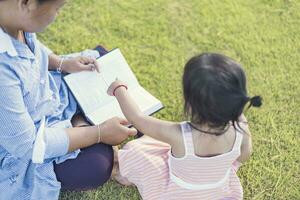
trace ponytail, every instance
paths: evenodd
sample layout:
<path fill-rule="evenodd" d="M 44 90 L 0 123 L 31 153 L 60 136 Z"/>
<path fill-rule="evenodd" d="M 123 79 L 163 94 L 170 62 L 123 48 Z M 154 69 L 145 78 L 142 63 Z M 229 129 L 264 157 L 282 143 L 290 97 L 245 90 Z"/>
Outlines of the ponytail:
<path fill-rule="evenodd" d="M 262 104 L 262 97 L 260 96 L 253 96 L 253 97 L 248 99 L 248 100 L 250 103 L 248 107 L 248 108 L 253 107 L 260 107 Z"/>

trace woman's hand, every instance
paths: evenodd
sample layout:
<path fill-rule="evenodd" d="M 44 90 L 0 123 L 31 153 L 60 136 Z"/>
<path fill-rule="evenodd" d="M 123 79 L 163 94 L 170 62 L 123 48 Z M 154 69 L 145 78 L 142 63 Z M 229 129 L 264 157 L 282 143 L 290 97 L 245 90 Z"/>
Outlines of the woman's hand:
<path fill-rule="evenodd" d="M 128 136 L 133 136 L 137 134 L 137 130 L 133 128 L 129 128 L 125 125 L 129 124 L 127 120 L 122 118 L 114 117 L 104 122 L 98 126 L 89 126 L 69 128 L 66 129 L 66 132 L 69 138 L 69 145 L 68 152 L 72 152 L 75 150 L 87 147 L 95 144 L 100 141 L 100 142 L 112 145 L 116 145 L 119 144 L 128 138 Z M 100 127 L 100 132 L 98 131 Z"/>
<path fill-rule="evenodd" d="M 137 130 L 133 128 L 129 128 L 125 125 L 128 125 L 129 123 L 126 119 L 118 118 L 117 116 L 106 121 L 100 125 L 101 135 L 101 142 L 112 145 L 117 145 L 124 141 L 129 136 L 133 136 L 137 134 Z"/>
<path fill-rule="evenodd" d="M 107 94 L 111 96 L 114 96 L 114 93 L 117 88 L 121 86 L 125 87 L 127 90 L 127 85 L 123 82 L 119 80 L 114 80 L 116 81 L 112 82 L 107 91 Z"/>
<path fill-rule="evenodd" d="M 83 71 L 95 71 L 100 72 L 100 67 L 96 60 L 97 59 L 82 56 L 78 56 L 73 58 L 67 59 L 62 60 L 61 66 L 61 70 L 64 72 L 71 73 Z"/>

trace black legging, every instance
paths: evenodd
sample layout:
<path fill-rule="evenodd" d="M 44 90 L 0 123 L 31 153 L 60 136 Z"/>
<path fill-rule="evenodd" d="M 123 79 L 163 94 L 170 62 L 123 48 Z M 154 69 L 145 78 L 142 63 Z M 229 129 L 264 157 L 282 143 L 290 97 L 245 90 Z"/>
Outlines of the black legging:
<path fill-rule="evenodd" d="M 104 184 L 110 178 L 113 166 L 113 151 L 111 146 L 104 144 L 97 144 L 87 148 L 81 149 L 81 151 L 76 159 L 70 159 L 60 164 L 54 164 L 54 168 L 58 181 L 61 181 L 62 190 L 66 190 L 77 191 L 85 190 L 94 189 Z"/>

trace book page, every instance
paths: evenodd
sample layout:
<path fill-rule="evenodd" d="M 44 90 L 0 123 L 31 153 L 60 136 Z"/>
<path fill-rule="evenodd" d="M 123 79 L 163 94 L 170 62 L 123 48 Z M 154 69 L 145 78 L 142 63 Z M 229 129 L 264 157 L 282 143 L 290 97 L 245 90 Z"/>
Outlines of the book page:
<path fill-rule="evenodd" d="M 149 115 L 150 115 L 164 107 L 163 106 L 162 103 L 143 88 L 139 86 L 140 87 L 133 88 L 129 88 L 129 90 L 128 91 L 139 107 L 144 114 Z M 118 102 L 114 96 L 114 99 L 99 109 L 94 111 L 94 112 L 87 116 L 92 123 L 95 124 L 99 124 L 111 118 L 116 116 L 120 117 L 125 118 L 118 103 Z"/>
<path fill-rule="evenodd" d="M 64 78 L 77 101 L 79 103 L 81 108 L 85 114 L 92 112 L 96 109 L 100 107 L 113 99 L 113 98 L 107 95 L 107 87 L 103 78 L 99 73 L 95 72 L 90 72 L 86 71 L 86 72 L 75 73 L 67 76 Z"/>
<path fill-rule="evenodd" d="M 131 70 L 129 66 L 124 57 L 119 49 L 115 49 L 104 56 L 98 59 L 97 61 L 100 66 L 100 70 L 103 78 L 107 85 L 107 87 L 118 78 L 118 79 L 123 81 L 130 87 L 138 86 L 139 84 L 135 76 Z"/>
<path fill-rule="evenodd" d="M 140 86 L 136 78 L 119 49 L 115 49 L 97 60 L 100 66 L 100 73 L 87 71 L 76 73 L 70 74 L 64 77 L 66 82 L 76 99 L 79 103 L 83 111 L 86 115 L 92 112 L 106 104 L 112 101 L 115 97 L 112 97 L 107 94 L 107 90 L 111 83 L 117 78 L 125 82 L 129 87 L 133 88 Z"/>

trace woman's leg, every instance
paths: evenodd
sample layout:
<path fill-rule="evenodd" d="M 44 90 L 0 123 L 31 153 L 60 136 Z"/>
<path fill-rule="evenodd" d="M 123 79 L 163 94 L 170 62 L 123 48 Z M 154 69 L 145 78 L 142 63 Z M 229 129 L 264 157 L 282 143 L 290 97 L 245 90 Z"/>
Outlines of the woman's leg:
<path fill-rule="evenodd" d="M 104 144 L 97 144 L 90 147 L 82 149 L 80 153 L 76 159 L 71 159 L 64 162 L 60 164 L 54 164 L 54 168 L 58 181 L 61 181 L 62 190 L 67 190 L 78 191 L 85 190 L 94 189 L 104 184 L 110 178 L 113 166 L 113 151 L 111 146 Z"/>

